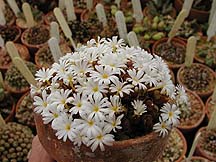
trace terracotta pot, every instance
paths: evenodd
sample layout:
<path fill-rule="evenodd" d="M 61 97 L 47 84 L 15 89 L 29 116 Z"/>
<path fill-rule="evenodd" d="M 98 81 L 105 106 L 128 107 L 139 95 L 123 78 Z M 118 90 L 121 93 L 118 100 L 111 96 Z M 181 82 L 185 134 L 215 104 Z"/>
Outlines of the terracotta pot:
<path fill-rule="evenodd" d="M 159 40 L 154 43 L 152 47 L 152 53 L 160 56 L 160 54 L 156 51 L 156 47 L 157 48 L 159 44 L 164 43 L 166 43 L 168 40 L 168 38 L 163 38 Z M 171 41 L 172 45 L 174 45 L 176 47 L 181 47 L 185 49 L 186 49 L 186 43 L 183 41 L 177 38 L 173 38 Z M 184 62 L 180 64 L 178 64 L 166 61 L 165 58 L 163 58 L 166 62 L 168 64 L 169 68 L 175 70 L 181 67 L 184 63 Z"/>
<path fill-rule="evenodd" d="M 153 16 L 149 13 L 149 8 L 146 6 L 143 11 L 144 18 L 145 17 L 150 17 L 148 18 L 152 19 L 155 17 Z M 176 17 L 176 9 L 174 8 L 172 8 L 172 11 L 169 15 L 174 18 Z"/>
<path fill-rule="evenodd" d="M 5 40 L 5 42 L 10 41 L 15 42 L 19 42 L 20 41 L 21 33 L 21 29 L 16 26 L 4 26 L 0 25 L 0 35 L 2 35 L 2 31 L 3 32 L 7 29 L 9 28 L 10 29 L 13 31 L 15 31 L 17 33 L 15 37 L 13 38 L 12 38 Z M 4 40 L 4 37 L 3 38 Z"/>
<path fill-rule="evenodd" d="M 208 72 L 210 75 L 209 74 L 210 78 L 210 82 L 209 89 L 203 91 L 195 90 L 193 91 L 193 89 L 192 91 L 196 93 L 197 94 L 203 99 L 205 99 L 210 96 L 213 92 L 215 83 L 216 75 L 214 71 L 207 66 L 202 64 L 196 63 L 194 63 L 190 66 L 198 66 L 200 68 L 205 68 Z M 177 77 L 177 82 L 185 87 L 185 89 L 189 90 L 192 90 L 187 87 L 187 85 L 185 85 L 182 81 L 183 75 L 182 77 L 185 67 L 185 65 L 184 65 L 178 70 Z"/>
<path fill-rule="evenodd" d="M 52 56 L 51 52 L 49 48 L 50 47 L 46 45 L 44 46 L 37 51 L 35 55 L 35 62 L 38 68 L 42 68 L 43 67 L 47 68 L 51 66 L 54 62 L 54 60 Z M 71 52 L 72 52 L 72 51 L 68 45 L 66 44 L 60 44 L 60 48 L 63 54 L 65 54 Z M 41 55 L 45 55 L 42 53 L 45 51 L 50 51 L 50 53 L 45 56 L 48 57 L 49 59 L 53 59 L 52 60 L 50 63 L 48 60 L 44 60 L 44 62 L 40 60 Z"/>
<path fill-rule="evenodd" d="M 17 18 L 16 21 L 16 26 L 17 26 L 24 31 L 24 30 L 28 29 L 28 27 L 25 19 L 21 18 Z M 43 15 L 40 20 L 36 21 L 35 24 L 36 25 L 38 25 L 43 24 L 44 20 L 44 15 Z"/>
<path fill-rule="evenodd" d="M 188 19 L 193 20 L 193 19 L 197 19 L 199 22 L 204 23 L 208 21 L 208 18 L 210 13 L 209 11 L 205 11 L 192 8 L 191 7 L 190 12 L 188 18 Z M 183 4 L 183 0 L 175 0 L 174 2 L 174 6 L 177 11 L 179 12 L 182 8 Z"/>
<path fill-rule="evenodd" d="M 208 120 L 210 119 L 211 115 L 213 112 L 215 103 L 212 101 L 212 96 L 210 96 L 207 100 L 205 104 L 205 110 Z"/>
<path fill-rule="evenodd" d="M 29 31 L 33 28 L 28 28 L 30 29 L 27 29 L 22 33 L 21 38 L 21 42 L 27 47 L 28 47 L 29 50 L 31 54 L 33 54 L 40 48 L 46 44 L 49 38 L 47 38 L 47 41 L 44 42 L 39 44 L 30 44 L 27 39 L 27 38 Z M 44 25 L 41 25 L 40 27 L 45 30 L 49 33 L 49 27 Z"/>
<path fill-rule="evenodd" d="M 201 133 L 198 143 L 196 147 L 195 154 L 196 155 L 203 157 L 207 159 L 215 162 L 216 160 L 216 154 L 214 154 L 205 150 L 201 147 L 200 142 L 201 140 L 202 142 L 203 138 L 202 134 L 208 132 L 207 128 L 206 127 L 202 127 L 198 130 L 197 134 L 198 132 L 202 132 Z"/>
<path fill-rule="evenodd" d="M 26 93 L 22 95 L 20 99 L 18 101 L 16 105 L 16 109 L 15 107 L 16 112 L 16 116 L 15 116 L 17 120 L 17 122 L 19 122 L 21 124 L 26 125 L 31 128 L 34 129 L 35 129 L 35 125 L 33 117 L 33 104 L 28 102 L 24 103 L 23 102 L 23 100 L 27 97 L 31 98 L 30 93 L 30 91 L 27 91 Z M 32 106 L 28 111 L 27 108 L 24 112 L 24 110 L 20 110 L 21 104 L 27 104 L 28 104 Z M 22 120 L 19 120 L 18 115 L 26 116 L 27 114 L 28 119 L 26 121 Z M 31 114 L 30 116 L 28 115 Z"/>
<path fill-rule="evenodd" d="M 14 24 L 16 20 L 16 17 L 13 12 L 9 6 L 9 4 L 8 6 L 6 3 L 5 8 L 3 11 L 4 16 L 5 14 L 6 24 L 6 25 L 10 26 Z"/>
<path fill-rule="evenodd" d="M 0 69 L 4 74 L 6 71 L 12 63 L 11 59 L 8 53 L 7 54 L 5 47 L 4 49 L 0 48 Z M 27 61 L 30 60 L 30 55 L 28 49 L 26 48 L 27 47 L 21 44 L 15 43 L 15 47 L 16 47 L 20 55 L 20 56 L 22 59 Z M 4 61 L 7 60 L 7 61 L 4 65 L 3 62 Z"/>
<path fill-rule="evenodd" d="M 5 89 L 14 95 L 16 96 L 14 97 L 20 97 L 20 96 L 28 91 L 29 91 L 30 87 L 24 87 L 20 89 L 14 88 L 16 87 L 11 87 L 7 81 L 5 79 L 4 84 Z"/>
<path fill-rule="evenodd" d="M 188 96 L 191 106 L 191 112 L 194 108 L 194 110 L 200 108 L 198 109 L 202 108 L 201 109 L 199 112 L 201 113 L 200 118 L 198 118 L 196 122 L 190 125 L 182 125 L 180 121 L 180 123 L 177 127 L 184 133 L 190 133 L 194 130 L 197 129 L 204 119 L 205 117 L 205 107 L 203 102 L 199 96 L 195 93 L 189 90 L 186 91 L 186 92 Z"/>
<path fill-rule="evenodd" d="M 106 147 L 105 151 L 101 152 L 100 150 L 96 150 L 96 151 L 92 153 L 91 149 L 81 145 L 81 152 L 75 148 L 70 141 L 63 142 L 63 141 L 57 139 L 53 130 L 50 125 L 44 125 L 42 119 L 40 115 L 34 113 L 35 120 L 38 136 L 42 144 L 46 150 L 53 158 L 59 162 L 67 162 L 71 161 L 75 162 L 79 162 L 83 161 L 88 162 L 119 162 L 117 161 L 127 162 L 131 161 L 136 162 L 150 162 L 156 159 L 160 154 L 165 146 L 166 142 L 167 142 L 168 136 L 164 138 L 159 137 L 155 132 L 153 132 L 145 136 L 139 137 L 138 138 L 114 142 L 112 147 Z"/>
<path fill-rule="evenodd" d="M 192 162 L 196 160 L 199 160 L 203 162 L 209 162 L 209 160 L 203 157 L 199 156 L 194 156 L 191 158 Z"/>

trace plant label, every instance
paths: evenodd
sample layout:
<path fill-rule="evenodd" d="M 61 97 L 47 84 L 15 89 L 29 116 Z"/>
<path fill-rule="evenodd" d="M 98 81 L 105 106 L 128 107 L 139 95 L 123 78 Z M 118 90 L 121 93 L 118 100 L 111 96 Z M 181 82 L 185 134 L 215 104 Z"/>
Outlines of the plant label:
<path fill-rule="evenodd" d="M 34 26 L 35 26 L 36 23 L 35 23 L 31 8 L 29 4 L 27 3 L 23 3 L 22 8 L 26 21 L 28 28 L 30 28 Z"/>
<path fill-rule="evenodd" d="M 171 40 L 175 35 L 181 25 L 184 21 L 186 17 L 187 13 L 188 12 L 184 9 L 182 10 L 181 10 L 177 17 L 171 30 L 168 35 L 169 39 L 168 40 L 168 44 Z"/>
<path fill-rule="evenodd" d="M 56 63 L 57 61 L 58 63 L 59 58 L 63 56 L 61 51 L 60 48 L 58 40 L 54 37 L 51 37 L 48 42 L 49 47 L 51 51 L 53 57 Z"/>
<path fill-rule="evenodd" d="M 6 124 L 0 112 L 0 128 L 4 128 L 6 125 Z"/>
<path fill-rule="evenodd" d="M 210 40 L 216 33 L 216 13 L 215 11 L 212 19 L 209 25 L 207 32 L 207 37 L 208 35 L 207 41 L 211 41 Z"/>
<path fill-rule="evenodd" d="M 99 3 L 99 4 L 96 5 L 96 11 L 99 21 L 103 23 L 103 26 L 107 26 L 107 20 L 105 12 L 103 5 Z"/>
<path fill-rule="evenodd" d="M 208 23 L 209 25 L 211 23 L 213 16 L 216 10 L 216 0 L 213 0 L 211 7 L 210 12 Z"/>
<path fill-rule="evenodd" d="M 93 0 L 87 0 L 86 2 L 87 8 L 90 12 L 93 8 Z"/>
<path fill-rule="evenodd" d="M 4 0 L 0 0 L 0 7 L 3 11 L 5 8 L 5 4 Z"/>
<path fill-rule="evenodd" d="M 66 9 L 65 8 L 65 0 L 59 0 L 58 5 L 58 7 L 62 10 Z"/>
<path fill-rule="evenodd" d="M 214 108 L 214 110 L 212 114 L 208 124 L 207 127 L 208 130 L 216 130 L 216 106 L 215 104 L 213 110 Z"/>
<path fill-rule="evenodd" d="M 115 0 L 115 4 L 116 4 L 119 9 L 120 7 L 121 0 Z"/>
<path fill-rule="evenodd" d="M 125 40 L 127 40 L 127 30 L 126 26 L 125 19 L 124 15 L 122 11 L 117 11 L 115 15 L 115 17 L 117 25 L 118 30 L 120 37 L 121 38 Z"/>
<path fill-rule="evenodd" d="M 2 8 L 0 8 L 0 25 L 5 25 L 6 23 L 6 21 Z"/>
<path fill-rule="evenodd" d="M 130 31 L 132 32 L 129 32 L 127 36 L 128 42 L 131 47 L 134 46 L 135 47 L 139 46 L 139 42 L 136 34 L 134 31 Z"/>
<path fill-rule="evenodd" d="M 36 81 L 33 75 L 23 60 L 19 57 L 15 57 L 13 61 L 14 64 L 21 73 L 26 80 L 29 84 L 34 86 L 38 85 L 36 83 Z"/>
<path fill-rule="evenodd" d="M 8 53 L 10 53 L 8 54 L 10 55 L 12 62 L 15 57 L 20 57 L 19 53 L 17 49 L 12 41 L 8 41 L 6 44 L 6 48 Z"/>
<path fill-rule="evenodd" d="M 15 0 L 7 0 L 7 2 L 12 10 L 16 16 L 17 17 L 19 16 L 17 15 L 21 12 Z"/>
<path fill-rule="evenodd" d="M 68 38 L 71 42 L 72 45 L 75 50 L 76 48 L 76 46 L 72 38 L 72 33 L 62 13 L 60 9 L 59 8 L 55 8 L 54 10 L 54 14 L 58 22 L 59 23 L 62 30 L 66 38 Z"/>
<path fill-rule="evenodd" d="M 51 22 L 50 27 L 50 37 L 55 37 L 58 41 L 59 43 L 60 41 L 60 37 L 59 30 L 59 26 L 57 22 Z"/>
<path fill-rule="evenodd" d="M 186 53 L 185 62 L 185 66 L 190 67 L 192 65 L 195 52 L 196 44 L 197 41 L 195 36 L 192 36 L 188 38 L 187 42 Z"/>
<path fill-rule="evenodd" d="M 76 20 L 76 17 L 74 7 L 73 0 L 65 0 L 66 11 L 67 15 L 67 19 L 68 21 L 72 21 Z"/>
<path fill-rule="evenodd" d="M 132 0 L 133 12 L 134 14 L 133 15 L 136 20 L 137 23 L 141 23 L 143 19 L 143 14 L 141 6 L 140 0 Z"/>
<path fill-rule="evenodd" d="M 184 8 L 181 8 L 186 10 L 186 16 L 187 18 L 189 14 L 194 0 L 184 0 L 183 7 Z"/>
<path fill-rule="evenodd" d="M 4 48 L 4 40 L 0 34 L 0 47 L 3 48 Z"/>

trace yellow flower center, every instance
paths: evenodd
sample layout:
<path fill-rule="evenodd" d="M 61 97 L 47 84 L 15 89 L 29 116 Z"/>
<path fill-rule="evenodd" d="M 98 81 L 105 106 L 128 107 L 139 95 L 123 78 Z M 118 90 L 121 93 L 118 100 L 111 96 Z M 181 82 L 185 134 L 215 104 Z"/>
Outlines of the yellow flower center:
<path fill-rule="evenodd" d="M 57 118 L 59 115 L 55 113 L 53 115 L 54 118 Z"/>
<path fill-rule="evenodd" d="M 94 86 L 96 87 L 92 87 L 94 88 L 92 89 L 94 92 L 98 92 L 98 86 Z"/>
<path fill-rule="evenodd" d="M 164 129 L 166 128 L 166 124 L 164 122 L 161 124 L 161 128 Z"/>
<path fill-rule="evenodd" d="M 82 103 L 80 101 L 78 104 L 77 102 L 77 107 L 79 107 L 79 109 L 82 105 Z"/>
<path fill-rule="evenodd" d="M 169 118 L 173 117 L 173 112 L 169 112 L 168 114 Z"/>
<path fill-rule="evenodd" d="M 101 134 L 96 137 L 98 140 L 102 140 L 103 136 Z"/>
<path fill-rule="evenodd" d="M 107 74 L 103 74 L 102 77 L 102 78 L 107 79 L 109 76 Z"/>
<path fill-rule="evenodd" d="M 99 107 L 98 106 L 94 106 L 93 110 L 96 112 L 100 111 L 99 110 Z"/>
<path fill-rule="evenodd" d="M 88 121 L 89 126 L 93 126 L 94 122 L 91 120 L 92 121 Z"/>
<path fill-rule="evenodd" d="M 43 102 L 43 107 L 47 107 L 48 103 L 47 102 Z"/>
<path fill-rule="evenodd" d="M 116 106 L 112 106 L 112 110 L 115 112 L 117 112 L 118 107 Z"/>
<path fill-rule="evenodd" d="M 71 128 L 70 124 L 66 124 L 65 129 L 67 131 L 69 131 Z"/>
<path fill-rule="evenodd" d="M 65 104 L 66 100 L 64 99 L 62 99 L 61 102 L 63 104 Z"/>

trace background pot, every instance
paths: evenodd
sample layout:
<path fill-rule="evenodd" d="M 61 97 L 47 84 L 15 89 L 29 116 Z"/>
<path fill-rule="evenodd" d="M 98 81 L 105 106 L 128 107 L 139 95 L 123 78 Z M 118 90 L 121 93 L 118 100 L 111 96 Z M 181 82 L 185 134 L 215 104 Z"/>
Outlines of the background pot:
<path fill-rule="evenodd" d="M 189 19 L 191 20 L 196 19 L 200 22 L 203 23 L 208 21 L 209 13 L 209 11 L 198 10 L 193 8 L 191 8 L 188 18 Z M 183 0 L 175 0 L 174 5 L 174 6 L 178 12 L 182 9 L 183 4 Z"/>
<path fill-rule="evenodd" d="M 0 34 L 6 29 L 10 28 L 11 30 L 16 31 L 17 34 L 16 35 L 13 39 L 7 40 L 4 41 L 7 42 L 5 41 L 19 42 L 20 41 L 21 33 L 21 29 L 16 26 L 4 26 L 0 25 Z"/>
<path fill-rule="evenodd" d="M 211 107 L 210 109 L 211 106 L 213 108 L 215 103 L 212 103 L 212 96 L 210 96 L 207 100 L 205 106 L 205 110 L 208 120 L 210 119 L 211 115 L 211 113 L 214 113 L 212 112 L 210 112 Z"/>
<path fill-rule="evenodd" d="M 130 161 L 137 162 L 149 162 L 155 160 L 159 156 L 166 144 L 168 137 L 162 138 L 158 136 L 155 132 L 153 132 L 145 136 L 127 140 L 119 141 L 114 142 L 113 146 L 105 148 L 107 149 L 103 152 L 96 150 L 93 154 L 90 149 L 84 146 L 81 146 L 81 152 L 75 152 L 76 149 L 70 141 L 63 142 L 62 140 L 58 140 L 53 130 L 50 125 L 44 125 L 42 120 L 41 115 L 34 113 L 35 120 L 38 136 L 42 144 L 47 151 L 53 158 L 59 162 L 67 162 L 71 161 L 76 162 L 82 161 L 89 162 L 115 162 L 122 161 L 126 162 Z M 79 155 L 84 157 L 82 160 L 78 157 Z"/>
<path fill-rule="evenodd" d="M 151 19 L 155 17 L 153 16 L 149 13 L 149 8 L 146 6 L 143 11 L 144 18 L 145 17 L 149 17 Z M 167 14 L 174 18 L 176 17 L 176 9 L 174 8 L 172 8 L 172 12 L 169 14 Z"/>

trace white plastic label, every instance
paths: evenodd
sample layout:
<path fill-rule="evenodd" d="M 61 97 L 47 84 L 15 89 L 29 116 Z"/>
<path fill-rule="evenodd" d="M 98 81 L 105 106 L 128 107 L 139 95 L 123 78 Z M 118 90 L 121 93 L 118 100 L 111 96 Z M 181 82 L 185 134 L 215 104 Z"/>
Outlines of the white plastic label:
<path fill-rule="evenodd" d="M 65 0 L 66 11 L 67 15 L 67 19 L 68 21 L 72 21 L 76 20 L 75 10 L 74 9 L 73 0 Z"/>
<path fill-rule="evenodd" d="M 93 9 L 93 0 L 86 0 L 87 9 L 90 11 Z"/>
<path fill-rule="evenodd" d="M 3 48 L 4 48 L 4 40 L 0 34 L 0 47 Z"/>
<path fill-rule="evenodd" d="M 49 47 L 51 51 L 53 57 L 56 63 L 57 61 L 58 63 L 59 58 L 63 56 L 61 51 L 60 48 L 58 41 L 55 37 L 51 37 L 48 42 Z"/>
<path fill-rule="evenodd" d="M 211 41 L 210 40 L 216 33 L 216 12 L 214 12 L 214 14 L 210 24 L 209 25 L 207 32 L 208 39 L 207 40 L 207 41 Z"/>
<path fill-rule="evenodd" d="M 3 11 L 5 8 L 5 4 L 4 0 L 0 0 L 0 7 Z"/>
<path fill-rule="evenodd" d="M 185 62 L 185 66 L 190 67 L 192 65 L 195 52 L 196 44 L 197 41 L 195 36 L 192 36 L 188 38 L 187 42 L 186 53 Z"/>
<path fill-rule="evenodd" d="M 186 10 L 186 18 L 189 14 L 194 0 L 184 0 L 183 8 L 181 8 Z"/>
<path fill-rule="evenodd" d="M 17 4 L 15 0 L 7 0 L 7 2 L 12 10 L 16 16 L 17 17 L 19 16 L 17 15 L 21 12 L 20 9 L 19 9 Z"/>
<path fill-rule="evenodd" d="M 60 41 L 59 28 L 59 26 L 57 22 L 51 22 L 50 27 L 50 37 L 55 37 L 58 41 L 59 43 Z"/>
<path fill-rule="evenodd" d="M 35 23 L 31 8 L 29 4 L 27 3 L 23 3 L 22 8 L 26 21 L 27 25 L 29 28 L 35 26 L 36 23 Z"/>
<path fill-rule="evenodd" d="M 59 0 L 58 5 L 58 7 L 62 10 L 66 9 L 65 8 L 65 0 Z"/>
<path fill-rule="evenodd" d="M 216 10 L 216 0 L 213 0 L 212 3 L 212 4 L 209 17 L 208 24 L 210 24 L 212 20 L 214 14 Z"/>
<path fill-rule="evenodd" d="M 103 5 L 99 3 L 99 4 L 96 5 L 96 11 L 99 21 L 103 23 L 103 26 L 106 26 L 107 24 L 107 20 L 105 12 Z"/>
<path fill-rule="evenodd" d="M 127 40 L 127 29 L 125 21 L 125 19 L 124 15 L 122 11 L 117 11 L 115 15 L 115 17 L 117 25 L 118 30 L 120 37 L 121 38 L 125 40 Z"/>
<path fill-rule="evenodd" d="M 134 14 L 134 18 L 135 18 L 137 23 L 141 23 L 143 19 L 143 14 L 141 6 L 140 0 L 132 0 L 133 12 L 134 12 L 133 16 Z"/>
<path fill-rule="evenodd" d="M 6 48 L 11 58 L 12 61 L 15 57 L 20 57 L 20 56 L 17 49 L 12 41 L 8 41 L 6 44 Z"/>
<path fill-rule="evenodd" d="M 127 37 L 129 44 L 132 48 L 133 45 L 135 47 L 140 46 L 139 43 L 136 33 L 133 31 L 132 31 L 128 33 Z"/>
<path fill-rule="evenodd" d="M 115 4 L 116 3 L 118 8 L 120 8 L 120 6 L 121 0 L 115 0 Z"/>
<path fill-rule="evenodd" d="M 0 8 L 0 25 L 5 25 L 6 23 L 5 16 L 3 12 L 2 8 Z"/>

